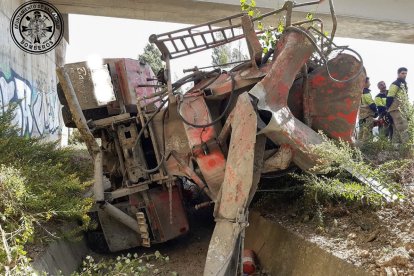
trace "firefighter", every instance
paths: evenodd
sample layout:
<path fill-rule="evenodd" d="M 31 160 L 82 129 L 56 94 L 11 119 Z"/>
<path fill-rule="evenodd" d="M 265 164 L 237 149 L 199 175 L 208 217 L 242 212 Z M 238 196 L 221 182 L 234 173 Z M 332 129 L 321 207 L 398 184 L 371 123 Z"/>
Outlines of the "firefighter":
<path fill-rule="evenodd" d="M 378 125 L 379 135 L 383 137 L 386 137 L 391 140 L 392 138 L 392 126 L 390 118 L 386 108 L 386 97 L 387 99 L 388 90 L 386 89 L 386 85 L 384 81 L 380 81 L 377 85 L 379 92 L 376 96 L 375 99 L 375 103 L 377 107 L 379 117 L 378 121 Z"/>
<path fill-rule="evenodd" d="M 398 76 L 397 80 L 392 83 L 389 88 L 386 100 L 386 108 L 391 117 L 394 133 L 395 131 L 397 138 L 403 143 L 407 143 L 409 139 L 408 128 L 408 123 L 407 119 L 403 117 L 401 113 L 401 109 L 403 106 L 403 100 L 407 98 L 408 89 L 406 81 L 407 72 L 407 68 L 402 67 L 397 70 Z"/>
<path fill-rule="evenodd" d="M 368 76 L 365 81 L 365 85 L 363 91 L 361 99 L 361 103 L 359 113 L 359 133 L 358 138 L 361 142 L 367 139 L 372 135 L 372 130 L 373 126 L 374 118 L 378 116 L 377 107 L 372 98 L 369 87 L 370 87 L 370 81 Z"/>

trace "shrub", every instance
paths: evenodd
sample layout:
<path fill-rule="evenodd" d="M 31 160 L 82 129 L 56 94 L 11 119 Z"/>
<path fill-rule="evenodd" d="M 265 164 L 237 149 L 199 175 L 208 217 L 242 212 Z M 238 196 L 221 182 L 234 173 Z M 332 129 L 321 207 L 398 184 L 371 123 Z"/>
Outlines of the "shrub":
<path fill-rule="evenodd" d="M 324 140 L 322 144 L 314 146 L 313 151 L 320 156 L 319 163 L 314 169 L 322 172 L 326 174 L 325 176 L 307 175 L 299 177 L 305 182 L 305 190 L 312 197 L 319 195 L 319 198 L 328 199 L 342 199 L 349 202 L 364 202 L 376 205 L 381 204 L 381 196 L 363 183 L 360 183 L 348 172 L 351 171 L 377 181 L 384 187 L 394 194 L 401 198 L 402 197 L 400 185 L 396 182 L 397 178 L 395 174 L 390 173 L 391 168 L 401 165 L 393 160 L 385 163 L 381 166 L 372 164 L 365 158 L 363 153 L 358 148 L 353 148 L 347 143 L 343 141 L 335 141 L 328 139 L 325 135 L 321 134 Z"/>
<path fill-rule="evenodd" d="M 56 224 L 63 221 L 81 221 L 80 226 L 72 230 L 69 236 L 74 237 L 88 226 L 89 220 L 87 213 L 93 203 L 93 199 L 83 197 L 86 188 L 92 183 L 88 181 L 91 177 L 92 167 L 89 160 L 77 158 L 78 153 L 70 148 L 60 149 L 55 142 L 45 142 L 38 138 L 18 137 L 18 130 L 12 123 L 14 108 L 10 108 L 7 112 L 0 114 L 0 200 L 0 222 L 2 238 L 2 251 L 0 255 L 0 274 L 6 273 L 27 275 L 27 262 L 25 246 L 30 243 L 53 239 L 62 236 L 57 227 L 50 231 L 48 224 Z"/>

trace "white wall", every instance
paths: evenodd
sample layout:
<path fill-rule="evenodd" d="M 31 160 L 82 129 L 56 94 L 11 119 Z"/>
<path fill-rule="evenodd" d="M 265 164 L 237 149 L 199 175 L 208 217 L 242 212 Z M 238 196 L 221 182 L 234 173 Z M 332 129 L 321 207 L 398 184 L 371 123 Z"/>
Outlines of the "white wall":
<path fill-rule="evenodd" d="M 58 47 L 46 54 L 35 55 L 24 52 L 15 45 L 10 34 L 10 19 L 14 11 L 25 1 L 19 0 L 0 0 L 0 7 L 0 112 L 6 111 L 10 103 L 21 101 L 16 111 L 15 123 L 21 128 L 21 135 L 37 137 L 42 135 L 48 140 L 55 140 L 60 139 L 63 125 L 60 110 L 60 104 L 56 92 L 56 77 L 55 68 L 64 62 L 63 58 L 65 54 L 66 44 L 63 40 Z"/>

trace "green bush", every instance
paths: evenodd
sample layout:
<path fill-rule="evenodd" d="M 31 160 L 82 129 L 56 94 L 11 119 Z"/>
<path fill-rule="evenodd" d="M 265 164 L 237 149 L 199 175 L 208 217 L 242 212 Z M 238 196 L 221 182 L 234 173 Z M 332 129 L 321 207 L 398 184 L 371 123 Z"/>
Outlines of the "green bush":
<path fill-rule="evenodd" d="M 117 256 L 116 258 L 104 259 L 97 261 L 91 256 L 87 256 L 83 262 L 81 269 L 81 272 L 77 272 L 71 275 L 74 276 L 81 276 L 104 275 L 159 275 L 161 272 L 159 267 L 169 261 L 169 257 L 162 255 L 158 250 L 153 254 L 144 254 L 140 256 L 137 253 Z M 169 275 L 178 275 L 175 272 L 169 271 Z M 163 275 L 167 275 L 164 272 Z"/>
<path fill-rule="evenodd" d="M 0 207 L 1 213 L 0 232 L 1 236 L 0 255 L 0 259 L 2 266 L 0 269 L 0 273 L 8 272 L 17 266 L 17 270 L 21 270 L 23 266 L 27 266 L 28 261 L 23 247 L 25 243 L 32 240 L 34 229 L 33 222 L 37 216 L 26 212 L 24 202 L 32 196 L 27 190 L 25 186 L 25 180 L 21 175 L 18 170 L 0 165 Z"/>
<path fill-rule="evenodd" d="M 380 164 L 372 164 L 359 149 L 353 148 L 347 143 L 343 141 L 332 141 L 322 134 L 324 141 L 322 144 L 318 145 L 313 148 L 314 153 L 320 156 L 319 163 L 314 169 L 317 171 L 325 173 L 325 176 L 307 175 L 299 177 L 305 182 L 305 193 L 308 193 L 310 197 L 317 197 L 324 200 L 341 199 L 350 202 L 363 202 L 378 205 L 382 203 L 381 196 L 362 183 L 359 183 L 348 171 L 350 170 L 356 173 L 363 175 L 368 178 L 372 178 L 380 183 L 391 192 L 401 198 L 404 196 L 401 193 L 401 185 L 397 183 L 399 174 L 397 168 L 402 166 L 405 161 L 400 159 L 399 162 L 392 160 L 388 160 Z M 389 147 L 380 143 L 380 147 Z"/>
<path fill-rule="evenodd" d="M 9 270 L 12 275 L 20 273 L 24 276 L 27 272 L 24 268 L 28 260 L 25 256 L 25 246 L 36 241 L 36 243 L 60 237 L 64 234 L 59 233 L 59 223 L 63 221 L 73 221 L 80 222 L 80 226 L 70 231 L 69 236 L 74 237 L 89 225 L 89 218 L 87 213 L 92 205 L 92 199 L 83 197 L 85 190 L 90 184 L 92 166 L 89 159 L 79 158 L 79 153 L 69 148 L 62 149 L 58 148 L 58 144 L 53 142 L 45 142 L 38 138 L 19 137 L 17 128 L 12 123 L 14 109 L 10 108 L 7 112 L 0 114 L 0 221 L 2 241 L 0 257 L 0 275 Z M 55 226 L 51 231 L 49 225 Z"/>
<path fill-rule="evenodd" d="M 382 197 L 365 185 L 354 181 L 348 177 L 344 176 L 340 177 L 338 175 L 334 176 L 319 176 L 311 174 L 307 174 L 298 177 L 305 182 L 305 195 L 310 198 L 315 200 L 315 203 L 322 204 L 329 202 L 336 202 L 357 203 L 370 204 L 375 206 L 381 204 Z"/>

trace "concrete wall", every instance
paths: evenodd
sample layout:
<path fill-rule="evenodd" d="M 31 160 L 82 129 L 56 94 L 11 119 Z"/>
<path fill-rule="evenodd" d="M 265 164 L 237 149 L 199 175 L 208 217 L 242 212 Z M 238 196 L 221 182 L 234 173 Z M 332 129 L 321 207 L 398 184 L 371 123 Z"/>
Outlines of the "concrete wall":
<path fill-rule="evenodd" d="M 21 0 L 1 0 L 0 3 L 0 106 L 0 112 L 5 112 L 8 108 L 10 103 L 21 101 L 16 111 L 15 123 L 21 128 L 21 135 L 32 136 L 34 137 L 43 135 L 48 139 L 53 140 L 60 139 L 63 125 L 60 110 L 60 104 L 56 92 L 56 78 L 55 69 L 57 65 L 63 64 L 65 52 L 66 44 L 63 40 L 58 47 L 46 54 L 35 55 L 27 53 L 18 48 L 13 41 L 10 32 L 10 19 L 14 11 L 25 1 Z"/>
<path fill-rule="evenodd" d="M 78 270 L 82 263 L 84 257 L 90 253 L 85 241 L 83 239 L 78 242 L 62 240 L 56 241 L 50 244 L 40 256 L 38 256 L 33 260 L 32 265 L 35 270 L 41 274 L 45 272 L 49 275 L 71 275 L 73 272 Z"/>
<path fill-rule="evenodd" d="M 310 276 L 335 276 L 339 275 L 344 276 L 367 276 L 371 274 L 342 260 L 296 234 L 288 230 L 279 224 L 263 217 L 256 211 L 252 211 L 249 216 L 249 227 L 246 228 L 245 248 L 251 249 L 255 252 L 261 266 L 265 270 L 271 275 Z"/>

